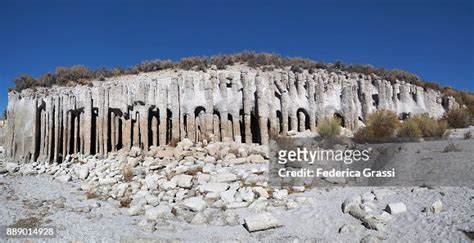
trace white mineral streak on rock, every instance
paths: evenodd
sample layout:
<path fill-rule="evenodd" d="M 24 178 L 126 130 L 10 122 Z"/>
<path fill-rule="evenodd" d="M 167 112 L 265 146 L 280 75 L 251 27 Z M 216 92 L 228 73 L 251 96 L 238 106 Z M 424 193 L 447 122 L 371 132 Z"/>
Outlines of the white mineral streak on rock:
<path fill-rule="evenodd" d="M 301 132 L 307 130 L 315 132 L 317 121 L 325 116 L 341 115 L 345 128 L 352 130 L 357 129 L 371 112 L 381 108 L 393 110 L 401 116 L 426 112 L 435 117 L 439 117 L 448 109 L 457 105 L 452 97 L 443 98 L 440 92 L 415 86 L 402 81 L 390 82 L 375 76 L 343 72 L 336 73 L 325 70 L 317 70 L 311 74 L 306 70 L 296 74 L 288 69 L 277 69 L 273 71 L 264 71 L 238 66 L 231 66 L 224 70 L 218 70 L 214 67 L 204 71 L 168 70 L 109 78 L 105 81 L 93 81 L 91 85 L 78 85 L 74 87 L 59 87 L 28 89 L 19 92 L 13 91 L 9 92 L 7 114 L 8 122 L 0 121 L 0 145 L 5 144 L 7 159 L 17 162 L 42 161 L 61 162 L 68 155 L 79 153 L 104 155 L 124 149 L 129 150 L 133 147 L 134 156 L 140 156 L 142 149 L 146 153 L 150 147 L 176 143 L 185 138 L 192 142 L 207 141 L 230 141 L 267 144 L 271 135 L 287 135 L 289 130 Z"/>

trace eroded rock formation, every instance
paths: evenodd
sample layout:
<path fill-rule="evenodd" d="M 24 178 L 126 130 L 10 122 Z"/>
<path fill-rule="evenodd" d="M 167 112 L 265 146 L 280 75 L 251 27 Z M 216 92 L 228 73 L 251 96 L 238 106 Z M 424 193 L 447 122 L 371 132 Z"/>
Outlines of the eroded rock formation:
<path fill-rule="evenodd" d="M 6 129 L 6 121 L 0 120 L 0 146 L 1 146 L 5 143 Z"/>
<path fill-rule="evenodd" d="M 271 135 L 286 135 L 289 130 L 316 130 L 317 123 L 321 118 L 334 115 L 342 118 L 344 127 L 354 130 L 361 125 L 369 113 L 381 108 L 393 110 L 402 118 L 410 114 L 425 113 L 438 117 L 456 103 L 451 97 L 443 98 L 440 92 L 421 88 L 401 81 L 393 83 L 373 76 L 351 73 L 328 73 L 325 69 L 312 73 L 295 73 L 288 70 L 263 71 L 244 67 L 232 66 L 225 70 L 210 69 L 205 72 L 198 71 L 170 70 L 117 77 L 104 81 L 93 81 L 91 85 L 44 88 L 9 93 L 5 141 L 7 157 L 16 161 L 62 161 L 66 155 L 78 153 L 104 155 L 109 152 L 136 146 L 146 150 L 150 147 L 174 143 L 187 137 L 193 141 L 209 140 L 267 144 Z"/>

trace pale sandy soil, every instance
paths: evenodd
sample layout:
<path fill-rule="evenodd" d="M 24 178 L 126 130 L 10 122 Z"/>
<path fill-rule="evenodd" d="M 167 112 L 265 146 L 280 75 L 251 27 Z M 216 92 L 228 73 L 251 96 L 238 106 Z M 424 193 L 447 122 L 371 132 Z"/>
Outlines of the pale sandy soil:
<path fill-rule="evenodd" d="M 117 201 L 102 201 L 95 199 L 86 199 L 84 192 L 79 190 L 80 182 L 61 183 L 46 175 L 34 176 L 0 175 L 0 225 L 10 225 L 30 219 L 27 223 L 34 224 L 36 219 L 39 225 L 52 225 L 58 227 L 57 239 L 34 242 L 60 242 L 71 241 L 94 242 L 158 242 L 162 240 L 175 240 L 189 242 L 357 242 L 369 235 L 378 236 L 382 242 L 472 242 L 474 227 L 474 187 L 437 187 L 431 188 L 409 187 L 387 188 L 393 193 L 374 201 L 374 214 L 381 214 L 388 203 L 401 202 L 406 205 L 407 212 L 393 215 L 385 230 L 378 231 L 365 228 L 360 221 L 348 214 L 344 214 L 341 209 L 341 204 L 349 197 L 370 192 L 382 188 L 356 187 L 315 188 L 305 192 L 290 194 L 290 198 L 306 198 L 306 202 L 300 203 L 296 208 L 288 210 L 275 209 L 270 212 L 281 221 L 284 227 L 252 233 L 247 232 L 242 225 L 226 226 L 192 225 L 176 219 L 158 222 L 156 231 L 150 232 L 138 225 L 141 216 L 129 216 L 126 208 L 119 208 Z M 457 160 L 473 161 L 474 143 L 470 140 L 454 140 L 460 151 L 445 154 L 439 151 L 443 148 L 439 141 L 412 143 L 410 151 L 423 151 L 419 153 L 411 152 L 414 156 L 430 156 L 434 159 L 448 160 L 453 157 Z M 439 213 L 423 212 L 424 208 L 429 206 L 437 200 L 442 200 L 443 210 Z M 253 213 L 246 209 L 235 209 L 241 224 L 244 218 Z M 348 232 L 338 233 L 342 225 L 348 225 L 353 229 Z M 7 239 L 0 239 L 3 243 Z"/>
<path fill-rule="evenodd" d="M 380 236 L 387 242 L 415 242 L 424 241 L 469 242 L 469 238 L 461 231 L 472 231 L 474 227 L 474 190 L 470 188 L 457 188 L 449 187 L 417 190 L 411 193 L 412 188 L 391 188 L 396 193 L 377 202 L 378 209 L 382 210 L 388 202 L 405 202 L 408 212 L 393 217 L 385 231 L 380 232 L 364 228 L 358 220 L 341 212 L 341 203 L 349 196 L 371 191 L 373 188 L 357 187 L 322 189 L 314 189 L 304 193 L 292 194 L 291 197 L 310 197 L 312 202 L 287 211 L 276 211 L 272 214 L 280 219 L 284 227 L 250 234 L 241 226 L 199 226 L 170 221 L 151 234 L 136 225 L 137 218 L 128 216 L 125 208 L 118 208 L 115 203 L 95 200 L 87 200 L 76 184 L 70 183 L 64 184 L 51 180 L 45 176 L 19 176 L 17 177 L 0 177 L 1 189 L 0 197 L 2 225 L 15 224 L 18 220 L 34 217 L 58 228 L 58 238 L 54 240 L 60 242 L 68 240 L 116 242 L 123 240 L 136 243 L 139 238 L 146 242 L 152 242 L 159 239 L 192 241 L 272 241 L 315 240 L 325 242 L 358 242 L 365 236 L 370 234 Z M 444 211 L 438 214 L 425 213 L 421 210 L 439 198 L 444 203 Z M 356 229 L 351 233 L 338 233 L 339 228 L 345 224 L 355 225 Z M 102 205 L 98 208 L 89 207 L 91 212 L 74 212 L 97 202 Z M 65 198 L 64 207 L 57 207 L 53 204 L 61 197 Z M 240 221 L 246 213 L 241 209 Z"/>

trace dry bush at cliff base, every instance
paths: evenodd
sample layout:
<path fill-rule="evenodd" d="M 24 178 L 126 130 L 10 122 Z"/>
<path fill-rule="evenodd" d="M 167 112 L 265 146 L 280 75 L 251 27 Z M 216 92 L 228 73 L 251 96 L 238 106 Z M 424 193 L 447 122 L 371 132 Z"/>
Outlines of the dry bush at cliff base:
<path fill-rule="evenodd" d="M 417 115 L 410 119 L 411 120 L 416 123 L 418 127 L 421 131 L 423 137 L 436 137 L 440 138 L 444 136 L 448 127 L 447 121 L 443 120 L 437 120 L 431 117 L 430 118 L 428 114 L 424 114 L 420 115 Z"/>
<path fill-rule="evenodd" d="M 374 140 L 374 141 L 381 140 L 385 140 L 393 136 L 395 130 L 399 127 L 400 123 L 397 116 L 394 112 L 387 110 L 382 109 L 368 115 L 366 127 L 360 129 L 355 133 L 354 137 L 359 140 L 363 141 Z"/>
<path fill-rule="evenodd" d="M 397 114 L 389 110 L 381 109 L 369 115 L 367 121 L 367 128 L 372 130 L 373 136 L 376 138 L 385 138 L 389 137 L 393 135 L 395 130 L 400 126 L 400 122 L 398 118 Z"/>
<path fill-rule="evenodd" d="M 396 130 L 400 126 L 400 122 L 397 116 L 394 112 L 387 110 L 382 109 L 370 114 L 367 119 L 366 127 L 361 128 L 356 131 L 354 135 L 354 140 L 361 142 L 388 142 L 393 136 Z"/>
<path fill-rule="evenodd" d="M 325 138 L 334 138 L 340 135 L 341 129 L 341 123 L 340 119 L 333 117 L 331 118 L 325 118 L 319 122 L 318 128 L 319 132 L 320 135 Z"/>
<path fill-rule="evenodd" d="M 417 123 L 414 119 L 409 119 L 402 123 L 402 124 L 397 133 L 398 137 L 405 138 L 419 138 L 423 136 L 422 131 L 419 127 Z"/>
<path fill-rule="evenodd" d="M 464 108 L 454 108 L 456 109 L 452 109 L 445 113 L 444 117 L 442 118 L 445 119 L 448 123 L 449 127 L 454 128 L 465 128 L 469 126 L 471 122 L 471 115 L 468 109 Z"/>

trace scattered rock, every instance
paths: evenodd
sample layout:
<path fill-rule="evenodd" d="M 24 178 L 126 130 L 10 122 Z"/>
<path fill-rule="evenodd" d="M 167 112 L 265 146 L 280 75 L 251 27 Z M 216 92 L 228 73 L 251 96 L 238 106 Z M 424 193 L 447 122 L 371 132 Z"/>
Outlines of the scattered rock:
<path fill-rule="evenodd" d="M 83 166 L 81 167 L 80 168 L 78 174 L 78 178 L 82 180 L 85 180 L 89 174 L 89 168 L 87 166 Z"/>
<path fill-rule="evenodd" d="M 145 183 L 148 189 L 156 189 L 158 185 L 158 182 L 159 176 L 155 174 L 151 174 L 153 175 L 147 175 L 145 178 Z"/>
<path fill-rule="evenodd" d="M 13 173 L 19 170 L 19 168 L 20 168 L 18 164 L 10 162 L 6 162 L 8 163 L 5 163 L 5 168 L 9 173 Z"/>
<path fill-rule="evenodd" d="M 430 212 L 435 213 L 440 213 L 443 209 L 443 204 L 441 200 L 438 200 L 436 201 L 431 205 L 429 209 L 430 209 Z"/>
<path fill-rule="evenodd" d="M 283 226 L 282 225 L 274 216 L 269 213 L 260 213 L 262 214 L 258 214 L 250 216 L 244 219 L 244 227 L 250 232 L 265 230 L 275 228 Z"/>
<path fill-rule="evenodd" d="M 198 212 L 191 221 L 190 223 L 193 224 L 197 225 L 206 224 L 208 221 L 207 217 L 202 213 L 200 212 Z"/>
<path fill-rule="evenodd" d="M 359 206 L 361 203 L 361 197 L 362 196 L 359 195 L 355 196 L 348 198 L 344 201 L 342 205 L 342 209 L 343 213 L 345 213 L 349 212 L 350 208 L 353 207 L 359 207 Z"/>
<path fill-rule="evenodd" d="M 183 205 L 189 209 L 196 212 L 200 212 L 204 210 L 205 207 L 206 209 L 207 203 L 200 197 L 190 197 L 192 198 L 188 198 L 183 201 Z"/>
<path fill-rule="evenodd" d="M 394 194 L 395 192 L 389 189 L 376 189 L 371 192 L 375 195 L 375 199 L 379 201 L 382 200 L 387 197 Z"/>
<path fill-rule="evenodd" d="M 140 205 L 135 205 L 131 206 L 128 210 L 128 214 L 131 216 L 135 216 L 140 214 L 142 210 L 142 206 Z"/>
<path fill-rule="evenodd" d="M 199 186 L 199 190 L 202 192 L 215 192 L 219 193 L 225 191 L 229 188 L 229 184 L 225 183 L 207 183 Z"/>
<path fill-rule="evenodd" d="M 236 175 L 232 173 L 221 173 L 223 174 L 218 174 L 215 178 L 216 182 L 222 183 L 223 182 L 232 182 L 237 180 L 238 179 Z"/>
<path fill-rule="evenodd" d="M 171 207 L 170 207 L 166 205 L 158 205 L 160 206 L 153 207 L 146 210 L 145 214 L 145 218 L 151 220 L 157 220 L 157 219 L 171 215 Z"/>
<path fill-rule="evenodd" d="M 287 199 L 288 195 L 288 191 L 285 189 L 278 190 L 280 189 L 275 189 L 275 191 L 273 193 L 273 198 L 279 200 L 283 200 Z"/>
<path fill-rule="evenodd" d="M 255 187 L 253 188 L 257 195 L 257 196 L 267 199 L 265 198 L 269 198 L 269 195 L 267 190 L 262 187 Z"/>
<path fill-rule="evenodd" d="M 178 183 L 177 183 L 179 187 L 186 188 L 191 188 L 192 184 L 192 182 L 193 176 L 187 175 L 179 175 L 178 179 Z"/>
<path fill-rule="evenodd" d="M 382 241 L 383 239 L 381 237 L 369 234 L 370 235 L 367 235 L 361 239 L 360 243 L 378 243 Z"/>
<path fill-rule="evenodd" d="M 265 162 L 265 161 L 264 157 L 259 154 L 253 154 L 249 156 L 248 156 L 247 160 L 249 163 L 253 163 L 256 164 Z"/>
<path fill-rule="evenodd" d="M 63 183 L 65 183 L 71 181 L 71 179 L 72 179 L 70 175 L 62 175 L 55 178 L 55 179 Z"/>
<path fill-rule="evenodd" d="M 99 179 L 99 184 L 102 185 L 109 185 L 116 184 L 118 182 L 117 179 L 113 178 L 105 178 L 103 179 Z"/>
<path fill-rule="evenodd" d="M 228 190 L 220 193 L 220 197 L 223 201 L 225 203 L 231 203 L 235 201 L 235 198 L 234 198 L 236 191 L 234 190 Z"/>
<path fill-rule="evenodd" d="M 389 213 L 393 215 L 396 214 L 403 213 L 407 211 L 406 205 L 403 203 L 399 202 L 397 203 L 391 203 L 387 205 L 385 210 Z"/>
<path fill-rule="evenodd" d="M 346 224 L 345 224 L 340 227 L 338 232 L 342 234 L 354 233 L 355 232 L 361 229 L 362 228 L 360 225 Z"/>
<path fill-rule="evenodd" d="M 164 190 L 171 190 L 175 188 L 176 188 L 177 185 L 176 180 L 169 180 L 171 181 L 166 180 L 161 183 L 160 184 L 160 188 Z"/>
<path fill-rule="evenodd" d="M 141 152 L 140 148 L 136 147 L 132 147 L 129 152 L 128 155 L 130 157 L 134 158 L 138 157 L 141 153 Z"/>

